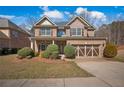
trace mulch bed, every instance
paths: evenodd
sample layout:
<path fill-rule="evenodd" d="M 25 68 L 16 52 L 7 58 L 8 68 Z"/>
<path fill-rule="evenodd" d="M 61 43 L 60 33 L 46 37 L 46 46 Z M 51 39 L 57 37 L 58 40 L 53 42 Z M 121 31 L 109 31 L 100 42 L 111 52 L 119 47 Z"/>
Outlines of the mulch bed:
<path fill-rule="evenodd" d="M 17 58 L 13 59 L 15 63 L 16 62 L 23 62 L 24 60 L 24 62 L 28 61 L 35 62 L 39 62 L 52 63 L 67 63 L 67 61 L 65 61 L 58 59 L 54 60 L 56 59 L 48 59 L 39 57 L 35 57 L 30 59 L 22 58 L 24 59 L 19 59 Z"/>

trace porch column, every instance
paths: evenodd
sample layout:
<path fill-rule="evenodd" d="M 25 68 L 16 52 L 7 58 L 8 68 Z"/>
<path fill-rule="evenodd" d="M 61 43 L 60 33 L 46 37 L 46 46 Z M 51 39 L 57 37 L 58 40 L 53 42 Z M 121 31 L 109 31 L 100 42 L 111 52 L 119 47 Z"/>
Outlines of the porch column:
<path fill-rule="evenodd" d="M 52 42 L 53 46 L 55 42 L 54 41 L 53 39 Z"/>
<path fill-rule="evenodd" d="M 35 52 L 38 52 L 38 45 L 36 41 L 37 40 L 34 41 L 35 45 Z"/>
<path fill-rule="evenodd" d="M 86 46 L 85 44 L 84 51 L 84 55 L 86 58 Z"/>
<path fill-rule="evenodd" d="M 103 56 L 103 52 L 102 45 L 100 45 L 99 48 L 99 57 L 102 57 Z"/>
<path fill-rule="evenodd" d="M 34 50 L 33 43 L 34 43 L 32 39 L 31 38 L 31 42 L 30 46 L 32 50 Z"/>
<path fill-rule="evenodd" d="M 93 44 L 91 48 L 92 54 L 92 58 L 93 56 L 93 48 L 94 50 L 93 46 Z"/>
<path fill-rule="evenodd" d="M 79 59 L 79 46 L 77 46 L 77 56 Z"/>

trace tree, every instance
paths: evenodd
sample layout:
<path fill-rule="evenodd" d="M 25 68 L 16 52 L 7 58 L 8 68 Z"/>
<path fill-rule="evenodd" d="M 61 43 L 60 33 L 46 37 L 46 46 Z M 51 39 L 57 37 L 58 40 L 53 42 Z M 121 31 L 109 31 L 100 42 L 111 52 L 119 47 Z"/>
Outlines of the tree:
<path fill-rule="evenodd" d="M 21 24 L 20 27 L 24 29 L 29 31 L 29 32 L 33 34 L 32 30 L 31 30 L 33 26 L 37 21 L 37 18 L 33 16 L 28 15 L 26 18 L 25 23 Z"/>

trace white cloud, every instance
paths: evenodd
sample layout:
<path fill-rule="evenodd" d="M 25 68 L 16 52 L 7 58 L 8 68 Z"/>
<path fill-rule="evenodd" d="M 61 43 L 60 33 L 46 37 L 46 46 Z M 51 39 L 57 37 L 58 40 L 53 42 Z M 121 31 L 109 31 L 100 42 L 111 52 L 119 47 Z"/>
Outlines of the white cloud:
<path fill-rule="evenodd" d="M 102 21 L 106 21 L 106 16 L 103 12 L 97 11 L 88 11 L 87 8 L 78 7 L 75 12 L 77 15 L 83 15 L 84 14 L 90 17 L 91 18 L 95 18 Z"/>
<path fill-rule="evenodd" d="M 74 14 L 71 13 L 67 11 L 64 11 L 64 15 L 66 18 L 70 18 L 73 17 Z"/>
<path fill-rule="evenodd" d="M 91 10 L 90 15 L 92 18 L 101 19 L 102 21 L 106 21 L 106 15 L 104 13 L 97 11 L 92 11 Z"/>
<path fill-rule="evenodd" d="M 63 12 L 67 15 L 70 15 L 70 12 L 66 11 Z"/>
<path fill-rule="evenodd" d="M 42 7 L 38 7 L 44 11 L 49 11 L 48 6 L 44 6 Z"/>
<path fill-rule="evenodd" d="M 4 18 L 11 19 L 17 16 L 11 15 L 0 15 L 1 18 Z"/>
<path fill-rule="evenodd" d="M 75 14 L 81 15 L 79 14 L 87 13 L 87 11 L 88 13 L 87 8 L 78 7 L 75 12 L 77 13 Z"/>
<path fill-rule="evenodd" d="M 42 14 L 45 15 L 46 15 L 51 18 L 58 19 L 62 19 L 64 15 L 63 16 L 63 12 L 62 14 L 61 12 L 57 10 L 52 10 L 54 11 L 46 11 Z"/>
<path fill-rule="evenodd" d="M 123 13 L 119 13 L 117 14 L 115 19 L 118 21 L 124 20 L 124 14 Z"/>
<path fill-rule="evenodd" d="M 64 16 L 63 12 L 61 12 L 57 10 L 51 10 L 46 6 L 44 7 L 40 7 L 43 11 L 44 12 L 40 15 L 43 16 L 45 15 L 51 18 L 55 21 L 59 19 L 63 19 L 64 17 Z"/>

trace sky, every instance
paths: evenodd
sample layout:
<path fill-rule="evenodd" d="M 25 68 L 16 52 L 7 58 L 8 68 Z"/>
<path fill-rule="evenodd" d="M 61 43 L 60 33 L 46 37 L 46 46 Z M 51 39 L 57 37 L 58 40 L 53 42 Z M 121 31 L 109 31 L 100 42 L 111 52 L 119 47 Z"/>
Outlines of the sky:
<path fill-rule="evenodd" d="M 96 22 L 89 20 L 87 21 L 89 21 L 96 26 L 104 24 L 112 23 L 110 22 L 118 20 L 124 20 L 124 6 L 0 6 L 0 17 L 7 18 L 9 19 L 18 25 L 20 25 L 24 23 L 26 23 L 27 18 L 30 16 L 34 17 L 35 18 L 38 20 L 43 16 L 46 15 L 52 19 L 54 21 L 67 21 L 74 16 L 77 15 L 82 16 L 80 15 L 86 14 L 88 15 L 90 19 L 94 19 L 95 21 Z"/>

